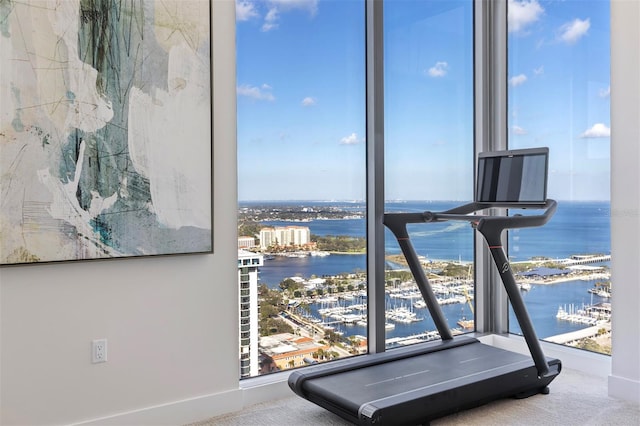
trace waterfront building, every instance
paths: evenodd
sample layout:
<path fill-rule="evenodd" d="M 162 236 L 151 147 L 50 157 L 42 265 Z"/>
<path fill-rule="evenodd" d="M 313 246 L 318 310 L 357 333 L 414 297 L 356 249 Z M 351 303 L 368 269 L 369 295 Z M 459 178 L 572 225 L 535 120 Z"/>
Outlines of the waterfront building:
<path fill-rule="evenodd" d="M 304 282 L 305 289 L 310 290 L 314 290 L 318 288 L 322 288 L 325 284 L 327 280 L 325 278 L 321 278 L 317 277 L 318 278 L 312 278 Z"/>
<path fill-rule="evenodd" d="M 260 249 L 266 249 L 272 246 L 277 246 L 284 247 L 293 245 L 296 246 L 303 246 L 309 244 L 311 240 L 310 228 L 302 226 L 287 226 L 285 227 L 265 227 L 260 230 Z"/>
<path fill-rule="evenodd" d="M 250 249 L 255 247 L 255 238 L 250 236 L 241 236 L 239 237 L 238 238 L 238 249 Z"/>
<path fill-rule="evenodd" d="M 268 228 L 262 228 L 260 231 L 260 248 L 264 250 L 265 249 L 272 246 L 278 245 L 275 235 L 275 229 L 270 227 Z"/>
<path fill-rule="evenodd" d="M 273 360 L 278 370 L 283 370 L 312 364 L 317 362 L 313 355 L 321 351 L 327 352 L 331 349 L 329 345 L 325 345 L 315 342 L 312 338 L 308 337 L 294 335 L 290 333 L 282 333 L 274 335 L 266 336 L 260 338 L 260 346 L 263 356 L 268 357 Z"/>
<path fill-rule="evenodd" d="M 259 357 L 258 346 L 259 338 L 258 279 L 259 267 L 263 266 L 263 256 L 260 254 L 252 253 L 245 250 L 238 250 L 238 276 L 240 304 L 240 377 L 249 377 L 258 375 L 259 369 Z"/>

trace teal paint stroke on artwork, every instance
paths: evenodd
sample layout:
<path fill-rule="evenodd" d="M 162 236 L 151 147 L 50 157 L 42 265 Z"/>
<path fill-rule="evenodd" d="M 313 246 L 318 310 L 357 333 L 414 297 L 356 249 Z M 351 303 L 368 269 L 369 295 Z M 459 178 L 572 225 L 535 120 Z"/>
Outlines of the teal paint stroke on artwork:
<path fill-rule="evenodd" d="M 16 107 L 14 117 L 11 124 L 13 128 L 16 132 L 20 132 L 24 131 L 24 126 L 21 119 L 21 110 Z M 14 85 L 11 86 L 12 95 L 15 101 L 16 106 L 21 104 L 20 97 L 20 90 Z"/>
<path fill-rule="evenodd" d="M 0 0 L 0 35 L 7 38 L 11 37 L 9 29 L 9 21 L 8 17 L 12 10 L 14 6 L 12 0 Z"/>

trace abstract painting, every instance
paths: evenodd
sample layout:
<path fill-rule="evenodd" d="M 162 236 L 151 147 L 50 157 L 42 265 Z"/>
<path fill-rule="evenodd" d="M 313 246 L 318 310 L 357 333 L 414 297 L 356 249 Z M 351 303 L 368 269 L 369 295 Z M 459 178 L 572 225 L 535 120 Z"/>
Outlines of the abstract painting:
<path fill-rule="evenodd" d="M 212 252 L 212 180 L 210 0 L 0 0 L 0 265 L 153 255 Z"/>

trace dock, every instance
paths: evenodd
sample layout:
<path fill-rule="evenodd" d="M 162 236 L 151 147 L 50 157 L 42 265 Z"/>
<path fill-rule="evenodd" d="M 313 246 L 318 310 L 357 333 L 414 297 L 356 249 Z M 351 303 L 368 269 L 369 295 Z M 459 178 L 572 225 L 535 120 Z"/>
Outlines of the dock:
<path fill-rule="evenodd" d="M 611 261 L 611 254 L 607 255 L 572 255 L 570 258 L 561 260 L 560 263 L 567 266 L 579 265 L 583 265 L 593 263 L 602 263 Z"/>

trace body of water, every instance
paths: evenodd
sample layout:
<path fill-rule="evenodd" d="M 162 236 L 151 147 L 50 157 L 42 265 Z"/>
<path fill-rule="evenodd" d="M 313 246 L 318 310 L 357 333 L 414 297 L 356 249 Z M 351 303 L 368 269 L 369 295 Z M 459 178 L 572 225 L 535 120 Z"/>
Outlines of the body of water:
<path fill-rule="evenodd" d="M 610 205 L 606 202 L 559 202 L 555 216 L 544 226 L 509 231 L 509 255 L 512 261 L 522 261 L 538 256 L 553 258 L 566 258 L 572 255 L 596 253 L 610 254 Z M 559 306 L 575 306 L 606 301 L 587 292 L 595 282 L 583 281 L 573 281 L 549 285 L 534 285 L 530 291 L 522 294 L 538 334 L 542 338 L 584 328 L 585 326 L 556 320 L 555 316 Z M 452 260 L 473 261 L 473 230 L 467 222 L 443 222 L 410 225 L 408 229 L 414 246 L 418 254 L 434 260 Z M 280 257 L 266 261 L 260 271 L 259 280 L 271 287 L 276 287 L 284 279 L 291 276 L 312 277 L 366 270 L 366 255 L 333 255 L 325 257 L 286 258 Z M 334 235 L 365 236 L 365 219 L 346 219 L 342 220 L 317 220 L 304 223 L 294 222 L 265 222 L 264 225 L 283 226 L 294 224 L 309 227 L 312 234 L 321 236 Z M 462 204 L 453 202 L 403 202 L 386 204 L 386 212 L 398 212 L 442 211 Z M 425 318 L 419 322 L 408 324 L 396 324 L 395 329 L 387 332 L 387 337 L 403 336 L 420 333 L 435 329 L 426 309 L 415 311 Z M 473 317 L 467 304 L 443 305 L 443 311 L 453 328 L 459 319 Z M 385 244 L 387 254 L 400 254 L 400 249 L 392 234 L 387 230 Z M 343 332 L 347 335 L 359 334 L 366 335 L 365 327 L 343 326 Z M 511 315 L 510 330 L 518 334 L 520 330 L 515 318 Z"/>

